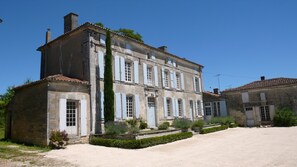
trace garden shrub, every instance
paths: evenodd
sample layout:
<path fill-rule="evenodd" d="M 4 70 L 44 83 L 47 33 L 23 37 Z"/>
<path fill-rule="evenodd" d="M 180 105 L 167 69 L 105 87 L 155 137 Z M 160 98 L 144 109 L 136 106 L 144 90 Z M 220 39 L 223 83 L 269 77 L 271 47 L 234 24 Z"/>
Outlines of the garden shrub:
<path fill-rule="evenodd" d="M 128 130 L 128 128 L 125 122 L 107 122 L 105 125 L 105 134 L 110 135 L 117 135 L 126 133 Z"/>
<path fill-rule="evenodd" d="M 139 132 L 139 128 L 137 127 L 129 127 L 128 129 L 128 133 L 131 134 L 135 134 Z"/>
<path fill-rule="evenodd" d="M 234 118 L 229 116 L 225 117 L 215 117 L 210 120 L 210 123 L 213 124 L 227 125 L 229 126 L 230 124 L 235 122 Z"/>
<path fill-rule="evenodd" d="M 238 124 L 234 123 L 231 123 L 229 126 L 229 128 L 234 128 L 238 127 Z"/>
<path fill-rule="evenodd" d="M 139 129 L 146 129 L 148 126 L 148 124 L 144 122 L 140 122 Z"/>
<path fill-rule="evenodd" d="M 137 120 L 135 119 L 130 119 L 126 121 L 131 127 L 136 127 L 137 123 Z"/>
<path fill-rule="evenodd" d="M 191 127 L 192 122 L 189 120 L 185 118 L 178 118 L 174 119 L 174 120 L 172 124 L 173 124 L 173 127 L 178 128 L 184 130 L 185 130 Z"/>
<path fill-rule="evenodd" d="M 158 130 L 167 130 L 169 127 L 169 122 L 164 122 L 158 126 Z"/>
<path fill-rule="evenodd" d="M 286 127 L 295 126 L 296 124 L 296 116 L 295 114 L 291 109 L 287 108 L 283 108 L 278 110 L 277 110 L 274 116 L 273 121 L 274 126 L 281 127 Z"/>
<path fill-rule="evenodd" d="M 223 126 L 209 128 L 203 129 L 199 132 L 202 134 L 205 134 L 214 132 L 223 130 L 228 129 L 228 126 L 226 125 L 221 125 Z"/>
<path fill-rule="evenodd" d="M 204 121 L 200 120 L 196 120 L 198 121 L 194 121 L 191 128 L 193 131 L 198 132 L 202 130 L 200 129 L 202 129 L 204 125 Z"/>
<path fill-rule="evenodd" d="M 230 112 L 230 116 L 232 116 L 234 118 L 235 122 L 237 125 L 242 127 L 246 125 L 246 117 L 244 113 L 240 111 L 231 110 Z"/>
<path fill-rule="evenodd" d="M 137 140 L 124 140 L 112 139 L 108 139 L 93 137 L 90 138 L 90 144 L 97 145 L 99 145 L 109 147 L 114 147 L 131 149 L 135 149 L 144 148 L 157 145 L 159 144 L 163 144 L 171 142 L 188 138 L 192 137 L 194 135 L 190 132 L 186 132 L 184 133 L 180 133 L 163 136 L 157 137 L 148 138 Z"/>
<path fill-rule="evenodd" d="M 66 144 L 67 146 L 68 139 L 69 141 L 68 135 L 65 130 L 61 132 L 62 131 L 54 130 L 50 132 L 52 133 L 51 134 L 49 146 L 54 149 L 58 149 L 65 148 Z"/>

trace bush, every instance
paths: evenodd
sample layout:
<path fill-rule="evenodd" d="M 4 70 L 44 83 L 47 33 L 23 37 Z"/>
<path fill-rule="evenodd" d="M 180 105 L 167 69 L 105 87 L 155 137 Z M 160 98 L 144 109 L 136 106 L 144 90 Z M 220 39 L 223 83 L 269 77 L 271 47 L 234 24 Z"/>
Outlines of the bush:
<path fill-rule="evenodd" d="M 136 127 L 137 123 L 137 120 L 135 119 L 130 119 L 126 121 L 131 127 Z"/>
<path fill-rule="evenodd" d="M 229 128 L 234 128 L 238 127 L 238 124 L 234 123 L 233 123 L 229 125 Z"/>
<path fill-rule="evenodd" d="M 192 122 L 190 120 L 183 118 L 177 118 L 176 120 L 175 118 L 172 124 L 173 124 L 173 127 L 178 128 L 184 130 L 185 130 L 191 127 Z"/>
<path fill-rule="evenodd" d="M 128 130 L 128 128 L 125 122 L 107 122 L 105 125 L 105 134 L 110 135 L 117 135 L 126 133 Z"/>
<path fill-rule="evenodd" d="M 236 124 L 239 124 L 237 125 L 242 127 L 246 125 L 246 117 L 244 113 L 239 111 L 233 111 L 235 110 L 231 111 L 230 112 L 230 117 L 231 115 L 234 119 Z"/>
<path fill-rule="evenodd" d="M 163 144 L 171 142 L 188 138 L 192 137 L 193 134 L 191 132 L 188 132 L 184 133 L 180 133 L 163 136 L 157 137 L 148 138 L 144 139 L 136 140 L 124 140 L 112 139 L 108 139 L 93 137 L 90 138 L 90 144 L 97 145 L 99 145 L 109 147 L 114 147 L 131 149 L 135 149 L 144 148 L 157 145 L 159 144 Z"/>
<path fill-rule="evenodd" d="M 61 132 L 62 131 L 57 131 L 53 130 L 52 132 L 51 130 L 51 134 L 49 146 L 54 149 L 58 149 L 65 148 L 66 144 L 67 146 L 68 139 L 69 141 L 68 135 L 65 130 Z"/>
<path fill-rule="evenodd" d="M 167 130 L 169 127 L 169 122 L 164 122 L 158 126 L 158 130 Z"/>
<path fill-rule="evenodd" d="M 274 126 L 281 127 L 288 127 L 296 125 L 296 116 L 292 110 L 288 108 L 283 108 L 278 110 L 277 110 L 273 119 L 273 122 Z"/>
<path fill-rule="evenodd" d="M 128 129 L 128 133 L 131 134 L 135 134 L 139 132 L 139 128 L 137 127 L 129 127 Z"/>
<path fill-rule="evenodd" d="M 148 126 L 148 124 L 144 122 L 140 122 L 139 129 L 146 129 Z"/>
<path fill-rule="evenodd" d="M 214 124 L 227 125 L 229 126 L 231 123 L 235 123 L 235 121 L 233 117 L 215 117 L 211 119 L 210 122 L 210 123 Z"/>
<path fill-rule="evenodd" d="M 204 125 L 204 121 L 200 120 L 196 121 L 194 121 L 191 128 L 193 131 L 197 132 L 201 131 Z"/>
<path fill-rule="evenodd" d="M 203 129 L 200 131 L 201 134 L 205 134 L 214 132 L 223 130 L 228 129 L 228 126 L 224 125 L 223 125 L 219 127 L 215 127 Z"/>

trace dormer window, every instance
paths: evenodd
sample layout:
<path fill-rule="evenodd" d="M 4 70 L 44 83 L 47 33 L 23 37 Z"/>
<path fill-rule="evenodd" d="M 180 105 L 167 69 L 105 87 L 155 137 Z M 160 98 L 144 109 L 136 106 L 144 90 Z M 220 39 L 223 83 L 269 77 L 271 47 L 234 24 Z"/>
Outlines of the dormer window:
<path fill-rule="evenodd" d="M 105 45 L 106 37 L 104 34 L 99 34 L 99 39 L 100 37 L 99 41 L 101 45 L 102 44 Z"/>
<path fill-rule="evenodd" d="M 130 44 L 126 44 L 126 48 L 125 52 L 128 54 L 132 54 L 131 45 Z"/>
<path fill-rule="evenodd" d="M 147 53 L 147 59 L 152 59 L 152 55 L 149 53 Z"/>

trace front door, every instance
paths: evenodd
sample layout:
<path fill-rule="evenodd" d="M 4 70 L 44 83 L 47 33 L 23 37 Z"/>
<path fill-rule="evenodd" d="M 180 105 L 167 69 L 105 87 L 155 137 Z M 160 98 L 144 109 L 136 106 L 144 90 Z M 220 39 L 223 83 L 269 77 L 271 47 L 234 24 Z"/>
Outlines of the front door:
<path fill-rule="evenodd" d="M 70 135 L 77 135 L 77 107 L 78 109 L 77 101 L 67 101 L 66 116 L 66 132 Z"/>
<path fill-rule="evenodd" d="M 149 97 L 148 100 L 148 108 L 147 112 L 148 126 L 152 128 L 155 127 L 156 127 L 155 111 L 155 98 Z"/>

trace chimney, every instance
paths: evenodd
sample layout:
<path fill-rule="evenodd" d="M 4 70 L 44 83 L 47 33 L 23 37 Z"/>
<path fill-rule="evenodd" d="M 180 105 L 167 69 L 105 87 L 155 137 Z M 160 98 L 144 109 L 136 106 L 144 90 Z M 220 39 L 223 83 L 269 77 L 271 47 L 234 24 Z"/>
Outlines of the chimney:
<path fill-rule="evenodd" d="M 265 80 L 265 76 L 261 76 L 261 81 Z"/>
<path fill-rule="evenodd" d="M 51 33 L 50 28 L 48 28 L 46 34 L 46 43 L 50 42 L 51 38 Z"/>
<path fill-rule="evenodd" d="M 69 13 L 68 15 L 64 16 L 64 33 L 66 33 L 78 27 L 78 15 L 74 13 Z"/>
<path fill-rule="evenodd" d="M 167 46 L 162 46 L 158 48 L 165 52 L 167 52 Z"/>
<path fill-rule="evenodd" d="M 218 88 L 214 88 L 213 90 L 214 94 L 219 94 L 219 89 Z"/>

